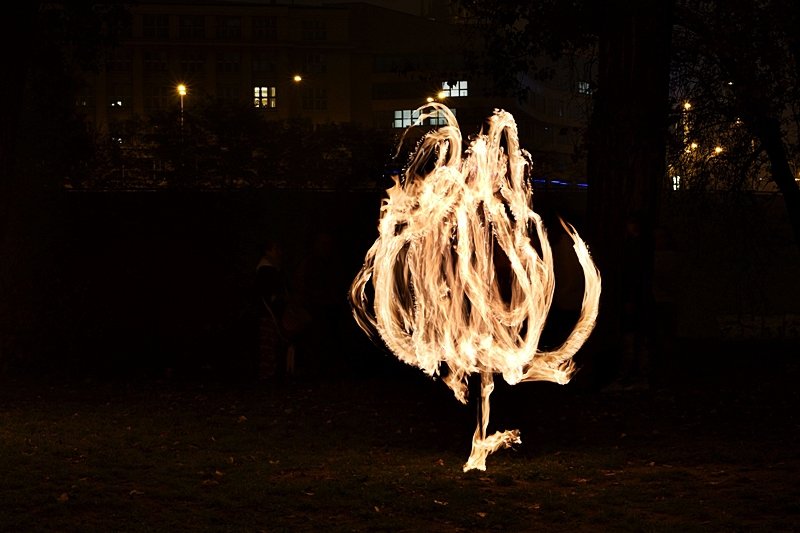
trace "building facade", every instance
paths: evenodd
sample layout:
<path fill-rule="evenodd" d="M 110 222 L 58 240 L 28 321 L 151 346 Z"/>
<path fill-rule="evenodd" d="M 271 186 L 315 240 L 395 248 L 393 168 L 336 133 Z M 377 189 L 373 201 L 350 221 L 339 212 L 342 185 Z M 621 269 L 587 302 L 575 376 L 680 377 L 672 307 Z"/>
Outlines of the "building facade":
<path fill-rule="evenodd" d="M 405 128 L 414 124 L 419 107 L 434 99 L 453 109 L 466 137 L 476 131 L 496 107 L 511 111 L 518 123 L 522 145 L 542 164 L 538 170 L 546 180 L 575 184 L 585 182 L 584 164 L 578 150 L 586 122 L 589 86 L 575 68 L 558 70 L 558 75 L 546 83 L 532 81 L 527 102 L 494 95 L 490 80 L 472 69 L 466 57 L 475 52 L 476 42 L 467 26 L 445 19 L 431 19 L 366 3 L 315 5 L 286 5 L 273 2 L 140 2 L 131 8 L 130 26 L 120 45 L 110 53 L 98 75 L 91 79 L 79 101 L 100 131 L 109 129 L 114 123 L 161 110 L 182 108 L 188 110 L 202 98 L 210 97 L 247 102 L 267 119 L 282 120 L 300 118 L 316 123 L 353 123 L 373 128 Z M 438 125 L 436 116 L 429 125 Z"/>

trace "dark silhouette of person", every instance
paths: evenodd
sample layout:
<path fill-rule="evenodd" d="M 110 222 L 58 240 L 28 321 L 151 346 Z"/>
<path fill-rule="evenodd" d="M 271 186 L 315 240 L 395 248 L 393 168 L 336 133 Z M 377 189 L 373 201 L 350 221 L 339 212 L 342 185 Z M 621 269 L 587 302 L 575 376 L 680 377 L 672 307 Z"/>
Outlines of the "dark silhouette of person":
<path fill-rule="evenodd" d="M 259 346 L 258 377 L 262 380 L 282 380 L 287 372 L 287 354 L 291 344 L 281 325 L 289 303 L 288 283 L 283 270 L 284 252 L 282 244 L 278 240 L 270 238 L 264 244 L 261 257 L 257 265 L 256 274 L 256 291 L 259 302 Z"/>
<path fill-rule="evenodd" d="M 305 364 L 303 371 L 311 375 L 328 375 L 342 370 L 345 360 L 337 360 L 340 355 L 339 350 L 332 348 L 342 344 L 343 319 L 350 319 L 346 297 L 349 279 L 343 268 L 339 251 L 340 245 L 333 233 L 326 230 L 320 230 L 313 235 L 306 255 L 298 266 L 296 287 L 300 298 L 311 319 L 308 335 L 304 335 L 300 350 Z"/>
<path fill-rule="evenodd" d="M 648 264 L 649 245 L 644 225 L 645 219 L 644 215 L 637 212 L 628 217 L 626 224 L 626 233 L 623 246 L 623 259 L 621 284 L 623 308 L 622 321 L 622 361 L 617 384 L 623 388 L 647 388 L 650 370 L 650 356 L 653 321 L 653 301 L 650 281 L 651 271 Z"/>

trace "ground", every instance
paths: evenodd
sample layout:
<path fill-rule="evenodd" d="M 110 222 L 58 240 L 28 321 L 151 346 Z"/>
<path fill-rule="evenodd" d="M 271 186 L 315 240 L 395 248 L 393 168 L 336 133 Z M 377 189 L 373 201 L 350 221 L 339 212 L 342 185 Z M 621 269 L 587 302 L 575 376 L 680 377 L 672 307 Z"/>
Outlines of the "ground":
<path fill-rule="evenodd" d="M 493 397 L 492 428 L 522 430 L 522 444 L 489 457 L 486 471 L 462 472 L 475 422 L 475 404 L 459 405 L 441 381 L 433 381 L 412 368 L 393 375 L 291 380 L 281 385 L 163 380 L 146 382 L 96 381 L 47 382 L 6 378 L 0 386 L 0 531 L 657 531 L 800 531 L 800 422 L 798 418 L 798 361 L 788 356 L 770 360 L 765 353 L 759 363 L 714 369 L 640 391 L 606 392 L 580 387 L 535 383 L 498 387 Z"/>

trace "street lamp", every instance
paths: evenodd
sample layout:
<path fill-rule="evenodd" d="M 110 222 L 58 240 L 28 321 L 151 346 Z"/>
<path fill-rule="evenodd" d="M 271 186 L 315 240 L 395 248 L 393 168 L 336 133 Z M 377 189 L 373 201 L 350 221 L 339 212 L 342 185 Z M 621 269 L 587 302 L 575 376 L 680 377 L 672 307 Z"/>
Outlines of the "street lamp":
<path fill-rule="evenodd" d="M 181 83 L 181 84 L 177 85 L 176 89 L 180 97 L 180 119 L 181 137 L 182 142 L 183 140 L 184 113 L 184 97 L 187 93 L 187 89 L 186 85 Z"/>

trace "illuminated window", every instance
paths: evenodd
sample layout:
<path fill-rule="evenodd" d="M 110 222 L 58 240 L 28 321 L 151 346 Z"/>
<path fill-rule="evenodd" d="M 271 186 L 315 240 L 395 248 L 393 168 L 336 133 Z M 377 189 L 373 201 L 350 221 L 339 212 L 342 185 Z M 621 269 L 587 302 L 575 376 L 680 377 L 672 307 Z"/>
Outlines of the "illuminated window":
<path fill-rule="evenodd" d="M 591 94 L 591 87 L 590 82 L 586 81 L 578 81 L 577 84 L 577 89 L 578 93 L 587 95 Z"/>
<path fill-rule="evenodd" d="M 419 117 L 419 113 L 416 109 L 414 110 L 406 109 L 408 110 L 395 110 L 392 125 L 393 128 L 404 128 L 409 127 L 415 124 Z M 430 116 L 426 118 L 425 123 L 426 125 L 437 126 L 447 125 L 446 117 L 438 111 L 433 111 Z M 455 115 L 456 111 L 454 108 L 449 110 Z"/>
<path fill-rule="evenodd" d="M 672 186 L 673 190 L 680 190 L 681 186 L 681 176 L 679 175 L 676 175 L 672 176 Z"/>
<path fill-rule="evenodd" d="M 393 128 L 403 128 L 411 126 L 417 119 L 419 115 L 417 110 L 394 110 Z"/>
<path fill-rule="evenodd" d="M 124 107 L 130 107 L 132 102 L 132 86 L 127 83 L 113 83 L 108 88 L 107 96 L 109 107 L 113 108 L 117 110 Z"/>
<path fill-rule="evenodd" d="M 255 108 L 276 109 L 276 87 L 272 86 L 263 86 L 259 87 L 254 87 L 254 104 Z"/>
<path fill-rule="evenodd" d="M 468 81 L 456 81 L 451 83 L 449 82 L 442 82 L 442 91 L 445 97 L 459 97 L 468 96 Z"/>
<path fill-rule="evenodd" d="M 435 126 L 443 126 L 448 124 L 446 118 L 444 114 L 438 111 L 434 111 L 428 120 L 428 124 Z M 451 108 L 450 110 L 455 116 L 456 110 Z"/>

